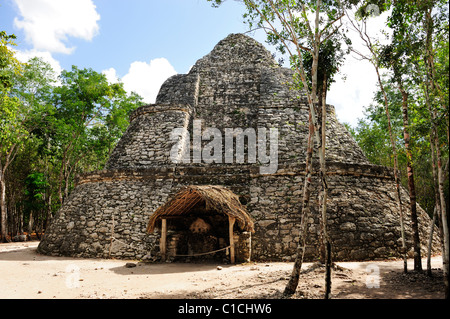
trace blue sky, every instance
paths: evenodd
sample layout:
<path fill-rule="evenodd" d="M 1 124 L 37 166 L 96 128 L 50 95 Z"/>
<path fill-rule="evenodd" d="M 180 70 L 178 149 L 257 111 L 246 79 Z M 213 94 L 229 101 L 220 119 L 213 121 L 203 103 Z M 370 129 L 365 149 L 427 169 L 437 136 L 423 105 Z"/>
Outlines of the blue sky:
<path fill-rule="evenodd" d="M 53 65 L 55 70 L 70 69 L 72 65 L 89 68 L 105 73 L 112 82 L 120 78 L 126 89 L 135 91 L 144 97 L 146 102 L 153 103 L 160 86 L 167 77 L 177 73 L 187 73 L 192 65 L 199 59 L 211 51 L 217 43 L 231 33 L 245 32 L 249 29 L 243 22 L 242 14 L 246 11 L 241 3 L 234 1 L 227 1 L 219 8 L 212 8 L 210 3 L 204 0 L 12 0 L 0 0 L 0 30 L 17 35 L 17 56 L 24 61 L 33 56 L 40 56 Z M 328 95 L 328 102 L 336 107 L 337 116 L 341 121 L 356 125 L 358 117 L 363 117 L 362 107 L 371 101 L 376 79 L 374 71 L 368 63 L 360 62 L 349 57 L 343 70 L 347 77 L 346 81 L 337 80 Z M 251 34 L 259 42 L 264 43 L 265 36 L 262 31 Z"/>

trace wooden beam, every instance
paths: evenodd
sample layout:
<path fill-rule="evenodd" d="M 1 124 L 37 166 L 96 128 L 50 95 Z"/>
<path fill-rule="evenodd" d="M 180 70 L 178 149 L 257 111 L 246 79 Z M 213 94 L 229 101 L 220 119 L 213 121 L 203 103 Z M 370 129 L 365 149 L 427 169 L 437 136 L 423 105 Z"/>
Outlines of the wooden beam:
<path fill-rule="evenodd" d="M 114 215 L 112 215 L 112 219 L 111 234 L 110 241 L 109 254 L 109 258 L 111 258 L 112 246 L 114 238 Z"/>
<path fill-rule="evenodd" d="M 157 217 L 161 219 L 161 220 L 164 219 L 168 219 L 166 220 L 173 219 L 177 219 L 186 218 L 186 216 L 180 215 L 164 215 Z"/>
<path fill-rule="evenodd" d="M 230 251 L 230 260 L 233 265 L 235 262 L 235 249 L 234 240 L 233 229 L 235 221 L 235 217 L 233 217 L 229 216 L 229 233 Z"/>
<path fill-rule="evenodd" d="M 160 245 L 160 249 L 162 257 L 162 262 L 166 261 L 166 247 L 167 229 L 167 223 L 166 219 L 162 219 L 161 222 L 161 232 Z"/>

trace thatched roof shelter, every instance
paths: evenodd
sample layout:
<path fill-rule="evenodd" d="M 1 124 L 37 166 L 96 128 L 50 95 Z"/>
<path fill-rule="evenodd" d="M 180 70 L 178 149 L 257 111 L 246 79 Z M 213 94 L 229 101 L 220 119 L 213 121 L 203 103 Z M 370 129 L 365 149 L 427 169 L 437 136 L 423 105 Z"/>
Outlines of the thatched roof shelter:
<path fill-rule="evenodd" d="M 254 227 L 253 222 L 247 212 L 245 206 L 240 203 L 238 196 L 228 189 L 222 186 L 210 185 L 203 185 L 199 186 L 191 185 L 182 189 L 171 199 L 167 203 L 160 207 L 151 215 L 147 228 L 147 232 L 153 232 L 157 220 L 167 217 L 174 217 L 189 213 L 194 206 L 202 201 L 205 203 L 206 210 L 213 210 L 219 213 L 235 219 L 242 230 L 254 232 Z"/>

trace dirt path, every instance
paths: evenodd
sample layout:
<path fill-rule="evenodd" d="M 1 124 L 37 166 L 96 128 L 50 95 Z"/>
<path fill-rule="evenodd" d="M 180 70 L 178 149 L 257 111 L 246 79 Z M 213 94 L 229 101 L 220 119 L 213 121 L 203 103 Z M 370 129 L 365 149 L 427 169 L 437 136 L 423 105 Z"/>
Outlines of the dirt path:
<path fill-rule="evenodd" d="M 121 298 L 125 299 L 148 298 L 232 298 L 283 298 L 282 292 L 292 269 L 293 263 L 254 263 L 235 265 L 172 263 L 160 264 L 151 264 L 134 261 L 103 259 L 86 259 L 46 256 L 37 254 L 36 249 L 38 242 L 0 244 L 0 298 L 47 299 Z M 418 273 L 402 274 L 402 261 L 350 262 L 341 262 L 333 272 L 332 287 L 332 297 L 336 299 L 403 299 L 407 298 L 422 299 L 443 299 L 442 260 L 440 255 L 432 258 L 433 278 Z M 310 263 L 305 263 L 297 292 L 292 298 L 323 298 L 324 269 Z M 412 269 L 412 261 L 408 262 L 409 269 Z"/>

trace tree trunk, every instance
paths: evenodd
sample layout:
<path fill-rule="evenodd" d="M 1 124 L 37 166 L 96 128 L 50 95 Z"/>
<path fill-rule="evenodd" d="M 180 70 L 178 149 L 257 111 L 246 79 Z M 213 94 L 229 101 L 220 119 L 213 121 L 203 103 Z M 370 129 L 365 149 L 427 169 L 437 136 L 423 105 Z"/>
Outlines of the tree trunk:
<path fill-rule="evenodd" d="M 324 179 L 326 172 L 325 163 L 320 160 L 320 175 L 321 179 L 322 187 L 320 198 L 320 213 L 319 222 L 320 226 L 319 243 L 319 262 L 325 264 L 326 262 L 326 241 L 325 237 L 326 233 L 326 201 L 327 193 L 326 180 Z M 321 94 L 318 95 L 318 99 L 320 107 L 318 114 L 319 124 L 321 136 L 321 143 L 318 149 L 319 152 L 321 152 L 323 158 L 325 158 L 325 152 L 326 134 L 325 136 L 326 130 L 324 124 L 326 124 L 326 105 L 324 101 L 325 97 L 325 92 L 322 90 Z"/>
<path fill-rule="evenodd" d="M 363 32 L 362 30 L 367 30 L 364 20 L 364 28 L 360 28 L 359 25 L 355 27 L 355 24 L 350 17 L 349 21 L 358 32 L 361 38 L 365 43 L 366 47 L 370 50 L 372 56 L 368 57 L 355 50 L 352 51 L 360 55 L 364 59 L 368 60 L 374 67 L 376 72 L 379 85 L 381 90 L 383 94 L 385 111 L 387 119 L 388 124 L 388 128 L 394 162 L 394 177 L 396 186 L 396 190 L 398 199 L 398 206 L 400 217 L 400 221 L 402 244 L 401 252 L 403 256 L 404 264 L 404 273 L 408 272 L 407 271 L 407 251 L 404 226 L 403 207 L 402 203 L 400 185 L 400 181 L 398 175 L 398 163 L 397 152 L 394 138 L 393 136 L 387 95 L 380 77 L 379 68 L 380 64 L 370 38 L 365 31 Z"/>
<path fill-rule="evenodd" d="M 444 233 L 442 227 L 442 222 L 440 198 L 438 188 L 439 188 L 438 183 L 437 161 L 436 160 L 436 151 L 434 145 L 434 133 L 432 128 L 429 136 L 430 138 L 430 145 L 431 153 L 432 169 L 433 181 L 435 201 L 435 206 L 437 222 L 440 234 L 441 251 L 444 252 L 445 248 L 444 244 L 444 240 L 442 234 Z M 426 94 L 426 104 L 430 110 L 429 101 L 428 88 L 425 92 Z M 444 254 L 441 256 L 444 257 Z"/>
<path fill-rule="evenodd" d="M 61 162 L 61 166 L 59 174 L 58 187 L 58 192 L 60 204 L 62 205 L 65 197 L 64 198 L 63 191 L 63 182 L 65 182 L 65 178 L 67 173 L 69 158 L 68 152 L 70 148 L 72 145 L 72 140 L 68 147 L 64 150 L 63 157 Z"/>
<path fill-rule="evenodd" d="M 403 119 L 404 141 L 406 153 L 407 161 L 407 171 L 408 183 L 410 202 L 410 208 L 412 231 L 413 238 L 414 258 L 414 271 L 422 271 L 421 251 L 418 224 L 417 210 L 415 185 L 414 178 L 414 173 L 412 163 L 412 154 L 410 144 L 409 124 L 408 115 L 408 93 L 404 89 L 401 82 L 399 84 L 399 89 L 402 95 L 402 109 Z"/>
<path fill-rule="evenodd" d="M 434 230 L 435 225 L 436 221 L 437 210 L 435 205 L 434 209 L 432 223 L 431 221 L 429 236 L 428 241 L 427 264 L 427 275 L 431 277 L 432 276 L 431 265 L 432 245 Z"/>
<path fill-rule="evenodd" d="M 61 161 L 61 165 L 60 172 L 58 182 L 58 189 L 59 201 L 62 206 L 63 203 L 63 197 L 62 186 L 64 174 L 63 175 L 64 169 L 64 157 L 62 163 Z"/>
<path fill-rule="evenodd" d="M 284 293 L 286 295 L 290 295 L 294 294 L 297 288 L 301 269 L 302 267 L 306 245 L 307 231 L 307 223 L 310 211 L 310 188 L 312 172 L 312 164 L 313 142 L 314 127 L 311 118 L 311 113 L 310 111 L 309 120 L 309 129 L 305 168 L 305 178 L 303 190 L 303 194 L 301 212 L 301 217 L 300 234 L 297 249 L 297 254 L 292 272 L 289 280 L 285 288 Z"/>
<path fill-rule="evenodd" d="M 325 299 L 329 299 L 331 295 L 331 242 L 328 234 L 327 225 L 327 195 L 328 191 L 327 178 L 326 164 L 325 160 L 326 156 L 326 120 L 327 122 L 326 103 L 327 79 L 326 74 L 325 74 L 323 79 L 321 99 L 322 104 L 321 119 L 321 146 L 319 152 L 322 152 L 320 167 L 321 167 L 322 193 L 322 197 L 321 210 L 322 214 L 321 218 L 322 222 L 323 245 L 325 249 L 325 265 L 326 269 L 325 284 Z"/>
<path fill-rule="evenodd" d="M 445 288 L 445 297 L 448 298 L 449 294 L 449 284 L 448 280 L 449 264 L 449 241 L 448 222 L 447 215 L 445 198 L 444 189 L 444 179 L 442 165 L 442 157 L 437 134 L 434 135 L 435 141 L 434 141 L 436 153 L 437 160 L 438 182 L 438 188 L 440 197 L 441 211 L 442 224 L 444 245 L 443 260 L 443 268 Z M 433 113 L 434 131 L 437 132 L 435 121 L 436 119 L 434 111 Z"/>
<path fill-rule="evenodd" d="M 433 137 L 433 142 L 437 163 L 437 171 L 438 189 L 441 213 L 441 219 L 443 243 L 443 267 L 445 290 L 445 298 L 449 298 L 449 283 L 448 279 L 449 265 L 449 239 L 448 224 L 444 188 L 444 176 L 442 168 L 442 159 L 439 141 L 437 118 L 437 111 L 435 105 L 433 105 L 429 99 L 428 108 L 431 116 L 432 122 L 431 132 Z M 426 39 L 426 58 L 425 56 L 427 71 L 427 88 L 434 96 L 437 84 L 435 81 L 435 74 L 433 50 L 432 44 L 433 44 L 432 38 L 433 32 L 432 7 L 429 7 L 426 12 L 424 25 L 425 25 L 427 34 Z M 447 141 L 449 140 L 448 133 L 448 125 L 447 128 Z"/>
<path fill-rule="evenodd" d="M 407 273 L 407 251 L 405 235 L 404 221 L 402 199 L 401 201 L 400 181 L 398 175 L 398 160 L 396 147 L 392 131 L 390 112 L 389 112 L 387 95 L 383 86 L 379 72 L 378 66 L 374 64 L 375 69 L 377 74 L 378 80 L 379 85 L 384 97 L 385 111 L 387 119 L 389 133 L 391 145 L 394 161 L 394 178 L 396 185 L 396 189 L 398 200 L 398 207 L 400 215 L 401 236 L 402 240 L 402 251 L 404 268 L 404 273 Z"/>
<path fill-rule="evenodd" d="M 7 235 L 8 234 L 7 229 L 7 215 L 6 194 L 6 182 L 4 178 L 4 174 L 0 171 L 0 203 L 1 217 L 0 221 L 1 231 L 2 242 L 8 242 Z M 0 165 L 1 167 L 1 162 Z"/>
<path fill-rule="evenodd" d="M 64 182 L 65 180 L 64 193 L 64 200 L 68 197 L 69 193 L 70 176 L 71 174 L 70 170 L 69 170 L 65 177 Z"/>
<path fill-rule="evenodd" d="M 431 104 L 428 90 L 430 89 L 432 93 L 434 89 L 432 73 L 430 70 L 431 68 L 429 64 L 428 76 L 429 80 L 427 84 L 426 93 L 426 103 L 432 119 L 430 137 L 430 145 L 432 157 L 433 175 L 435 190 L 435 205 L 439 219 L 439 227 L 441 234 L 442 255 L 445 290 L 446 299 L 448 297 L 449 285 L 448 281 L 449 263 L 449 238 L 447 216 L 443 182 L 445 178 L 442 169 L 442 158 L 439 144 L 438 131 L 436 123 L 436 114 L 435 109 Z"/>
<path fill-rule="evenodd" d="M 326 243 L 326 262 L 325 266 L 326 270 L 325 281 L 325 299 L 330 299 L 331 297 L 331 273 L 332 267 L 331 244 L 328 240 Z"/>
<path fill-rule="evenodd" d="M 19 214 L 18 212 L 19 218 L 19 230 L 20 234 L 23 234 L 23 213 L 22 209 L 19 209 Z"/>
<path fill-rule="evenodd" d="M 12 222 L 12 226 L 11 228 L 12 232 L 11 232 L 13 237 L 13 235 L 15 236 L 19 235 L 18 228 L 18 217 L 17 212 L 16 205 L 12 206 L 11 207 L 11 208 L 14 207 L 12 211 L 13 212 L 12 217 L 13 215 Z M 11 210 L 12 209 L 8 210 L 11 211 Z"/>
<path fill-rule="evenodd" d="M 31 209 L 28 222 L 28 226 L 27 229 L 30 236 L 31 236 L 31 235 L 33 231 L 33 212 Z"/>
<path fill-rule="evenodd" d="M 445 290 L 445 297 L 449 298 L 449 284 L 448 280 L 449 266 L 449 237 L 447 213 L 444 190 L 444 181 L 446 177 L 442 169 L 442 159 L 439 139 L 438 122 L 437 124 L 438 118 L 436 106 L 428 102 L 428 106 L 432 119 L 432 133 L 433 137 L 432 148 L 434 146 L 437 163 L 437 174 L 439 201 L 441 205 L 440 210 L 440 225 L 442 232 L 442 236 L 443 252 L 442 256 L 443 260 L 443 266 Z M 433 29 L 433 21 L 431 15 L 432 8 L 429 8 L 426 13 L 425 18 L 425 24 L 427 28 L 426 56 L 427 74 L 427 87 L 434 96 L 439 90 L 439 82 L 435 81 L 435 71 L 432 41 Z M 440 103 L 443 103 L 443 109 L 447 108 L 446 123 L 448 123 L 448 101 L 442 101 L 442 97 Z M 447 136 L 447 147 L 449 142 L 449 126 L 446 124 Z"/>
<path fill-rule="evenodd" d="M 43 232 L 45 233 L 51 221 L 52 217 L 52 194 L 50 189 L 47 201 L 46 209 L 46 213 L 44 227 Z"/>

